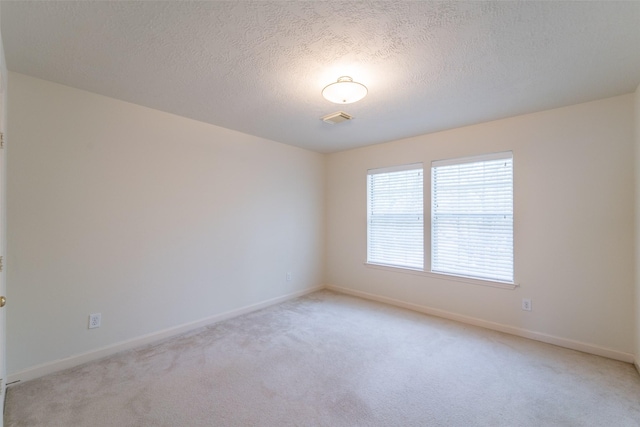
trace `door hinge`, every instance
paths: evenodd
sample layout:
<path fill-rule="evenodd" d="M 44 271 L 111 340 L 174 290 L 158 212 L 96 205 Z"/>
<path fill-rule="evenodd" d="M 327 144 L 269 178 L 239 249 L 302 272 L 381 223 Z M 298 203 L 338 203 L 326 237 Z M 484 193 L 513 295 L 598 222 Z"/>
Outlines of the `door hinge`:
<path fill-rule="evenodd" d="M 4 137 L 4 133 L 2 132 L 0 132 L 0 149 L 4 149 L 4 142 L 5 144 Z"/>
<path fill-rule="evenodd" d="M 0 272 L 4 271 L 3 270 L 3 256 L 0 256 Z"/>

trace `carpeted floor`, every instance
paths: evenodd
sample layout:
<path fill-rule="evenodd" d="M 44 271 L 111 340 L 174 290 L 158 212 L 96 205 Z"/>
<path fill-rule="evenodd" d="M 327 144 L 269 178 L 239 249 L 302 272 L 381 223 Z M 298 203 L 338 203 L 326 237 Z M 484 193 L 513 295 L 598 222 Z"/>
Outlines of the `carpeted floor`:
<path fill-rule="evenodd" d="M 5 426 L 93 426 L 425 426 L 640 426 L 640 377 L 632 365 L 326 291 L 321 292 L 200 329 L 187 334 L 15 386 L 7 391 Z"/>

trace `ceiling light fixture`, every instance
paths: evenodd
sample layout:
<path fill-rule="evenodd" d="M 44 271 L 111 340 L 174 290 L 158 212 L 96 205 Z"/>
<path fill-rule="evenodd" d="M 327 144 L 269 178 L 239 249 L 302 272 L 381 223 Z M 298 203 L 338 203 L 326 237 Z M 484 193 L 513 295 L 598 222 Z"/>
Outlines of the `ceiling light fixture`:
<path fill-rule="evenodd" d="M 363 99 L 368 94 L 368 89 L 361 83 L 354 82 L 352 78 L 347 76 L 338 78 L 337 82 L 330 84 L 323 89 L 322 92 L 323 97 L 329 101 L 338 104 L 349 104 Z"/>

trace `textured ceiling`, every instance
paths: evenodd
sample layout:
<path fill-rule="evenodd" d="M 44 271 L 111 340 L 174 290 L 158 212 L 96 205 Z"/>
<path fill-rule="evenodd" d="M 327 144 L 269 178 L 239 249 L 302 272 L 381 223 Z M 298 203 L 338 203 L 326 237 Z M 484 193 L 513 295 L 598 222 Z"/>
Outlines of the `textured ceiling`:
<path fill-rule="evenodd" d="M 14 71 L 319 152 L 331 152 L 632 92 L 640 82 L 640 2 L 419 2 L 397 1 L 324 2 L 260 1 L 202 2 L 59 2 L 1 1 L 1 25 L 8 68 Z M 321 89 L 345 74 L 369 87 L 369 95 L 360 102 L 340 107 L 321 98 Z M 338 125 L 324 124 L 319 117 L 342 109 L 356 118 Z"/>

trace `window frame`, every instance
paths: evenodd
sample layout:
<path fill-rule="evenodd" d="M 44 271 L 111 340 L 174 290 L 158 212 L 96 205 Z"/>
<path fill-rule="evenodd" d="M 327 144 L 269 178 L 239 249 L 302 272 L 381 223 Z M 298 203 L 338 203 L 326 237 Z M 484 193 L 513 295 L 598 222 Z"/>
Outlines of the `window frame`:
<path fill-rule="evenodd" d="M 513 155 L 512 151 L 500 152 L 473 156 L 454 158 L 442 160 L 435 160 L 431 162 L 431 172 L 430 176 L 431 182 L 431 203 L 429 208 L 431 221 L 430 226 L 430 262 L 429 264 L 431 273 L 491 282 L 502 283 L 510 285 L 515 285 L 515 257 L 514 230 L 515 226 L 514 217 L 514 178 Z M 434 261 L 436 254 L 435 248 L 434 221 L 434 217 L 437 213 L 434 208 L 435 200 L 435 168 L 444 167 L 478 163 L 485 163 L 498 161 L 509 160 L 510 164 L 509 171 L 509 184 L 508 193 L 510 197 L 509 201 L 510 205 L 502 212 L 497 216 L 505 214 L 510 218 L 505 218 L 511 227 L 508 232 L 504 233 L 503 237 L 510 237 L 510 242 L 506 245 L 502 245 L 502 249 L 510 249 L 510 279 L 501 277 L 500 269 L 496 267 L 492 278 L 487 275 L 482 275 L 481 270 L 476 270 L 476 274 L 466 274 L 462 270 L 454 271 L 441 271 L 434 269 Z M 482 213 L 477 215 L 485 220 L 497 215 L 495 214 Z M 502 262 L 505 260 L 494 256 L 494 262 Z M 459 212 L 458 217 L 463 217 L 466 215 Z M 504 186 L 499 188 L 504 190 Z M 468 269 L 466 273 L 471 272 Z"/>
<path fill-rule="evenodd" d="M 513 151 L 509 150 L 500 152 L 452 158 L 441 160 L 427 160 L 423 162 L 417 162 L 396 166 L 377 168 L 367 170 L 366 196 L 367 222 L 366 226 L 365 259 L 364 266 L 371 269 L 431 278 L 467 284 L 511 290 L 516 289 L 519 285 L 516 279 L 516 248 L 515 241 L 516 231 L 515 212 L 516 208 L 515 199 L 515 172 Z M 432 174 L 425 175 L 425 165 L 430 165 L 436 162 L 449 162 L 453 163 L 461 161 L 489 159 L 502 155 L 510 155 L 513 163 L 511 180 L 514 221 L 513 222 L 512 246 L 513 266 L 513 282 L 498 281 L 490 279 L 450 274 L 432 271 L 432 218 Z M 423 172 L 423 269 L 418 269 L 373 262 L 369 260 L 369 175 L 373 171 L 389 171 L 417 168 L 422 166 Z M 429 182 L 424 181 L 425 176 L 428 176 Z"/>
<path fill-rule="evenodd" d="M 387 167 L 367 170 L 367 221 L 366 264 L 386 267 L 419 271 L 424 271 L 425 259 L 425 247 L 424 240 L 425 236 L 424 231 L 426 226 L 425 221 L 425 191 L 424 182 L 425 172 L 423 162 Z M 373 257 L 372 229 L 371 225 L 373 220 L 372 205 L 372 176 L 379 175 L 387 175 L 399 172 L 415 172 L 420 171 L 421 180 L 420 209 L 419 215 L 421 220 L 421 229 L 419 234 L 421 239 L 419 252 L 420 254 L 420 265 L 405 263 L 394 262 L 389 258 L 385 260 L 380 258 Z M 412 215 L 416 213 L 412 211 L 409 213 L 402 213 L 394 212 L 395 215 Z M 395 261 L 402 257 L 398 256 Z"/>

